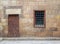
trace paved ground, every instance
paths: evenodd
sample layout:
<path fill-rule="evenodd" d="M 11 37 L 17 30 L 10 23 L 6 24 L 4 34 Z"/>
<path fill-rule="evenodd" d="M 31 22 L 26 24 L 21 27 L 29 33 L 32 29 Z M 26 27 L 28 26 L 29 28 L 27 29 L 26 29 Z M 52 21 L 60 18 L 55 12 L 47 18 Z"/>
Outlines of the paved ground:
<path fill-rule="evenodd" d="M 38 41 L 40 40 L 36 41 L 38 40 L 32 41 L 34 40 L 28 40 L 18 41 L 14 41 L 8 40 L 10 41 L 6 40 L 2 40 L 4 41 L 0 41 L 0 44 L 60 44 L 60 43 L 59 39 L 58 41 L 47 41 L 49 40 L 45 41 Z"/>

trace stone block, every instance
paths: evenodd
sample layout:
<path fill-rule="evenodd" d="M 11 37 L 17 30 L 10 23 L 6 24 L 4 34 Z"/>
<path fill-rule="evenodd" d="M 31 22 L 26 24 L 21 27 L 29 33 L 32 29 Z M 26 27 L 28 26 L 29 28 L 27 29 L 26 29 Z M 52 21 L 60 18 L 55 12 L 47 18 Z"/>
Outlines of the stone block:
<path fill-rule="evenodd" d="M 49 31 L 46 31 L 42 32 L 36 32 L 35 35 L 37 37 L 52 37 L 52 35 L 53 33 Z"/>
<path fill-rule="evenodd" d="M 55 31 L 57 32 L 53 32 L 53 37 L 60 37 L 60 31 Z"/>

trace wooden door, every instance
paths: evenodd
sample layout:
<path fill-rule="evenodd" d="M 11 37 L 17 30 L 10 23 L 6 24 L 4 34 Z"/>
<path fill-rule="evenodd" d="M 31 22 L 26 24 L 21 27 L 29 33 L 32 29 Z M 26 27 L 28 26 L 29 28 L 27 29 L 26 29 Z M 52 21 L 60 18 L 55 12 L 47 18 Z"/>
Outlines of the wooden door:
<path fill-rule="evenodd" d="M 19 37 L 19 15 L 15 14 L 16 15 L 13 15 L 12 14 L 8 16 L 8 37 Z"/>

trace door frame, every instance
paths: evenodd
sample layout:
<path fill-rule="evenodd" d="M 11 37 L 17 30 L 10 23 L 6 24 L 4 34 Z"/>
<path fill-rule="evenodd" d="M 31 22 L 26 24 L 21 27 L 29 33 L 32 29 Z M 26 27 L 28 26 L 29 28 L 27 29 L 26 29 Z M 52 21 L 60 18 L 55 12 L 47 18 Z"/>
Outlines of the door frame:
<path fill-rule="evenodd" d="M 20 32 L 20 18 L 22 18 L 23 17 L 22 12 L 23 14 L 22 6 L 6 6 L 8 7 L 4 7 L 4 19 L 7 19 L 7 23 L 6 21 L 7 25 L 6 24 L 7 28 L 6 30 L 7 30 L 8 33 L 8 31 L 8 18 L 9 14 L 6 14 L 6 10 L 9 9 L 21 9 L 21 14 L 19 14 L 17 13 L 19 17 L 19 34 Z M 7 33 L 7 35 L 9 34 Z M 10 13 L 10 15 L 11 15 L 11 14 Z"/>

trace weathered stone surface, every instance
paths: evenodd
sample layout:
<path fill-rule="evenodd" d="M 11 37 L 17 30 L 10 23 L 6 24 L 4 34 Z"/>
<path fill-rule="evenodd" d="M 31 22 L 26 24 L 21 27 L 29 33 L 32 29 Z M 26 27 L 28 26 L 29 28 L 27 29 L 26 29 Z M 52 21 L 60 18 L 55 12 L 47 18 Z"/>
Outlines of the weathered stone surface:
<path fill-rule="evenodd" d="M 53 32 L 53 37 L 60 37 L 60 31 L 55 31 L 57 32 Z"/>
<path fill-rule="evenodd" d="M 8 33 L 8 17 L 4 11 L 6 9 L 4 7 L 8 7 L 8 6 L 21 6 L 22 7 L 22 14 L 18 14 L 23 16 L 23 18 L 20 16 L 20 18 L 19 18 L 19 32 L 20 32 L 20 35 L 21 37 L 29 37 L 29 36 L 32 36 L 33 37 L 34 36 L 34 37 L 52 37 L 52 36 L 60 37 L 59 33 L 60 33 L 59 29 L 60 30 L 60 17 L 57 17 L 57 16 L 60 16 L 60 12 L 59 11 L 60 11 L 60 6 L 59 5 L 60 5 L 60 0 L 14 0 L 13 1 L 11 0 L 11 1 L 3 1 L 3 0 L 0 1 L 2 3 L 0 3 L 0 6 L 1 8 L 0 8 L 0 18 L 6 18 L 6 21 L 1 21 L 0 25 L 2 25 L 3 23 L 4 29 L 3 29 L 3 34 L 4 36 L 7 36 Z M 46 19 L 45 20 L 46 20 L 46 27 L 45 28 L 36 28 L 34 27 L 34 10 L 45 10 L 45 17 Z M 57 28 L 57 31 L 54 29 L 51 30 L 51 27 L 56 27 Z M 6 3 L 6 2 L 8 2 Z M 2 32 L 2 31 L 1 31 Z M 2 33 L 1 34 L 2 34 Z"/>
<path fill-rule="evenodd" d="M 53 35 L 54 34 L 50 31 L 46 31 L 42 32 L 36 32 L 35 35 L 37 37 L 52 37 Z"/>

